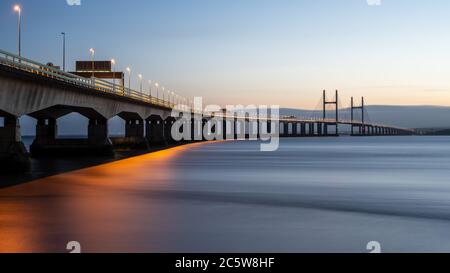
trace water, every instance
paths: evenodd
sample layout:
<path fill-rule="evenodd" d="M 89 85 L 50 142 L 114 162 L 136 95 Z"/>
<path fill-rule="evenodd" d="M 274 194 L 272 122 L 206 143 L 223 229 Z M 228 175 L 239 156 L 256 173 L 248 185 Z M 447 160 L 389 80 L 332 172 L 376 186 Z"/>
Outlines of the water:
<path fill-rule="evenodd" d="M 356 138 L 329 138 L 284 139 L 279 152 L 261 153 L 257 142 L 230 142 L 195 144 L 123 160 L 38 180 L 34 182 L 0 190 L 0 252 L 18 251 L 63 252 L 68 241 L 80 241 L 83 251 L 94 252 L 327 252 L 367 252 L 366 246 L 369 241 L 379 241 L 384 252 L 450 252 L 450 137 L 380 137 Z"/>

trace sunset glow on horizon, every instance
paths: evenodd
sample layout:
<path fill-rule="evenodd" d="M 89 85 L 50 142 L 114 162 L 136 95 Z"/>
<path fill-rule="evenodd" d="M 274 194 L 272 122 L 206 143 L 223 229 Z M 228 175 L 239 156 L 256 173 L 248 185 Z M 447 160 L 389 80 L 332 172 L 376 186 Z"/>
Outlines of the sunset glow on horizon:
<path fill-rule="evenodd" d="M 90 60 L 87 48 L 95 48 L 95 59 L 117 60 L 117 71 L 124 71 L 129 64 L 133 71 L 132 87 L 139 91 L 138 75 L 144 75 L 143 90 L 149 90 L 148 81 L 161 82 L 167 88 L 185 97 L 202 96 L 206 104 L 278 105 L 289 108 L 314 109 L 323 89 L 341 91 L 341 104 L 347 108 L 351 96 L 366 96 L 368 105 L 431 105 L 450 106 L 450 83 L 448 76 L 450 69 L 450 36 L 448 11 L 450 2 L 443 0 L 430 1 L 410 0 L 382 1 L 381 5 L 370 5 L 363 0 L 330 1 L 324 0 L 282 1 L 278 0 L 214 1 L 191 0 L 153 1 L 135 0 L 131 6 L 127 1 L 83 1 L 81 6 L 71 6 L 62 0 L 36 1 L 27 0 L 15 1 L 5 0 L 0 5 L 0 29 L 4 38 L 0 42 L 0 48 L 14 53 L 16 46 L 16 15 L 11 8 L 19 4 L 23 11 L 23 56 L 42 62 L 52 62 L 58 65 L 61 61 L 61 43 L 59 35 L 62 31 L 67 32 L 67 60 L 69 68 L 73 68 L 75 60 Z"/>

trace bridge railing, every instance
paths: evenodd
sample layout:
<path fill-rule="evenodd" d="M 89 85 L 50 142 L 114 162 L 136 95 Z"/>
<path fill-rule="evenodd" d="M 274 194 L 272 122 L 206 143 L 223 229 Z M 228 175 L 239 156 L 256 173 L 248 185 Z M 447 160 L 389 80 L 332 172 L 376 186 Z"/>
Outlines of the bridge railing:
<path fill-rule="evenodd" d="M 95 78 L 85 78 L 80 76 L 65 72 L 57 68 L 45 65 L 11 53 L 1 50 L 0 51 L 0 64 L 24 71 L 48 78 L 54 79 L 77 86 L 87 88 L 106 93 L 109 93 L 145 102 L 159 106 L 169 108 L 175 108 L 174 104 L 168 101 L 153 97 L 148 94 L 142 93 L 126 87 L 103 80 Z"/>

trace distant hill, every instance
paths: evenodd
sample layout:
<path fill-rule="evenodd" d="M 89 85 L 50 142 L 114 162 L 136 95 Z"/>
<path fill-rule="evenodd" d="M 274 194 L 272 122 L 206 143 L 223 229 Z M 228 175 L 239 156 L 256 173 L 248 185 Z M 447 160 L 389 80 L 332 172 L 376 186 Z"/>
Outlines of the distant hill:
<path fill-rule="evenodd" d="M 443 129 L 450 128 L 450 107 L 424 106 L 367 106 L 366 109 L 369 115 L 368 120 L 376 123 L 393 125 L 406 128 L 438 128 Z M 319 117 L 323 114 L 319 111 L 291 109 L 280 109 L 280 115 L 303 117 Z M 345 109 L 340 111 L 340 115 L 345 119 L 350 119 L 350 109 Z M 334 117 L 330 111 L 330 116 Z M 359 115 L 355 115 L 358 119 L 359 119 Z"/>

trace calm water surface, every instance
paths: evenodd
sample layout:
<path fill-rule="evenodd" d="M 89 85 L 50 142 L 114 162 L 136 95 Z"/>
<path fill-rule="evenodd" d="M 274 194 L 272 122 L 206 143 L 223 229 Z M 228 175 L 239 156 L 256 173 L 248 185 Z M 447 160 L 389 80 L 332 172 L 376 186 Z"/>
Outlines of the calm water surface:
<path fill-rule="evenodd" d="M 450 137 L 387 137 L 357 138 L 343 137 L 316 139 L 283 139 L 280 151 L 269 153 L 259 152 L 259 142 L 235 142 L 195 144 L 128 159 L 38 180 L 34 182 L 0 190 L 0 252 L 64 252 L 67 241 L 80 241 L 84 252 L 336 252 L 365 252 L 368 241 L 380 241 L 385 252 L 438 251 L 450 252 Z"/>

